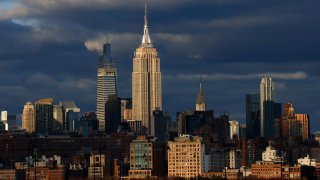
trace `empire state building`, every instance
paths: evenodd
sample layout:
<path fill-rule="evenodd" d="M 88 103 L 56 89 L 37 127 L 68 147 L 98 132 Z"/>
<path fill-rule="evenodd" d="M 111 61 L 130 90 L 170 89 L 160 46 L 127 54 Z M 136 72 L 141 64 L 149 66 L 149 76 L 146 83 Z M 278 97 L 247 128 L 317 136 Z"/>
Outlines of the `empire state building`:
<path fill-rule="evenodd" d="M 162 87 L 160 65 L 160 59 L 157 52 L 156 48 L 153 47 L 149 34 L 147 14 L 147 7 L 145 4 L 144 28 L 144 32 L 141 45 L 136 49 L 133 60 L 132 85 L 132 118 L 135 120 L 142 120 L 142 125 L 146 128 L 148 133 L 150 133 L 150 122 L 153 111 L 157 109 L 162 111 Z"/>

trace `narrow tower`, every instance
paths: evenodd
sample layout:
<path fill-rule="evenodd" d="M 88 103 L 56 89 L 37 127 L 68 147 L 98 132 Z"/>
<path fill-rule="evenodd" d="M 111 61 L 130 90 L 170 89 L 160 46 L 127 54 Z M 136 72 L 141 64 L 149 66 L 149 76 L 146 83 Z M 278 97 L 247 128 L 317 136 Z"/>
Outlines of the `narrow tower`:
<path fill-rule="evenodd" d="M 274 134 L 273 129 L 274 131 L 274 84 L 271 77 L 265 77 L 261 79 L 260 88 L 260 136 L 271 140 Z"/>
<path fill-rule="evenodd" d="M 141 45 L 136 49 L 133 60 L 132 85 L 132 112 L 133 110 L 132 118 L 135 120 L 141 120 L 143 125 L 146 129 L 150 135 L 150 123 L 152 112 L 156 109 L 162 110 L 162 87 L 160 67 L 160 59 L 157 52 L 156 48 L 154 48 L 151 42 L 148 26 L 147 11 L 147 6 L 145 3 L 144 29 L 144 32 Z"/>
<path fill-rule="evenodd" d="M 201 80 L 200 78 L 199 90 L 197 95 L 196 104 L 196 111 L 205 111 L 206 109 L 206 100 L 204 94 L 203 95 L 202 84 Z"/>
<path fill-rule="evenodd" d="M 98 64 L 97 85 L 97 116 L 99 123 L 99 130 L 101 131 L 105 131 L 106 129 L 105 114 L 106 110 L 105 105 L 108 100 L 109 95 L 117 95 L 117 75 L 116 64 L 112 58 L 111 53 L 111 44 L 107 41 L 103 46 L 103 53 L 99 58 Z"/>

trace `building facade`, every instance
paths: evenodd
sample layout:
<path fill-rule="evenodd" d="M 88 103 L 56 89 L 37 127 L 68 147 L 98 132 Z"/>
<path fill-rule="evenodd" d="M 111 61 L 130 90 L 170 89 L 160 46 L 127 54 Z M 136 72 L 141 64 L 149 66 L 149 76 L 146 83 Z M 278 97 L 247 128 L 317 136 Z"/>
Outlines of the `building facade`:
<path fill-rule="evenodd" d="M 116 94 L 114 95 L 109 95 L 105 108 L 106 108 L 105 114 L 106 132 L 109 133 L 116 132 L 121 122 L 121 100 Z"/>
<path fill-rule="evenodd" d="M 149 140 L 144 137 L 146 136 L 141 136 L 134 140 L 130 144 L 130 165 L 129 176 L 131 177 L 140 178 L 144 178 L 148 176 L 150 177 L 152 176 L 153 164 L 153 143 Z"/>
<path fill-rule="evenodd" d="M 36 113 L 34 105 L 30 102 L 27 102 L 24 106 L 22 117 L 22 129 L 24 129 L 29 133 L 35 132 L 36 128 Z"/>
<path fill-rule="evenodd" d="M 229 121 L 230 129 L 230 139 L 239 139 L 240 137 L 240 135 L 239 131 L 240 127 L 239 122 L 234 120 L 235 121 Z"/>
<path fill-rule="evenodd" d="M 153 47 L 149 34 L 147 15 L 147 8 L 145 8 L 145 16 L 144 33 L 141 45 L 136 49 L 135 54 L 133 60 L 132 85 L 132 118 L 135 120 L 141 120 L 143 125 L 147 130 L 150 135 L 150 123 L 152 112 L 156 109 L 162 110 L 162 87 L 160 65 L 160 59 L 157 52 L 156 48 Z"/>
<path fill-rule="evenodd" d="M 307 140 L 310 136 L 310 119 L 308 114 L 295 114 L 295 117 L 297 121 L 300 125 L 301 129 L 302 140 Z"/>
<path fill-rule="evenodd" d="M 272 139 L 274 134 L 274 104 L 274 83 L 270 77 L 263 77 L 260 84 L 260 136 L 268 139 Z"/>
<path fill-rule="evenodd" d="M 64 108 L 62 105 L 54 105 L 53 108 L 53 112 L 54 126 L 54 130 L 62 130 L 63 128 L 63 124 L 65 115 Z"/>
<path fill-rule="evenodd" d="M 180 135 L 180 137 L 176 137 L 174 141 L 168 141 L 168 177 L 180 177 L 189 179 L 190 178 L 199 176 L 203 173 L 202 167 L 202 163 L 205 152 L 205 146 L 201 142 L 201 137 L 195 136 L 184 135 Z"/>
<path fill-rule="evenodd" d="M 98 66 L 97 83 L 97 117 L 99 121 L 99 130 L 102 131 L 106 131 L 106 129 L 105 124 L 106 126 L 105 117 L 105 112 L 106 110 L 105 105 L 108 99 L 109 94 L 110 95 L 117 95 L 117 71 L 116 64 L 112 58 L 111 55 L 111 44 L 107 42 L 103 46 L 103 53 L 99 58 Z M 108 61 L 106 64 L 106 60 Z"/>
<path fill-rule="evenodd" d="M 80 108 L 77 107 L 74 101 L 60 101 L 60 105 L 63 106 L 64 112 L 63 110 L 64 114 L 63 129 L 65 130 L 72 131 L 76 131 L 79 129 L 80 117 Z"/>
<path fill-rule="evenodd" d="M 261 136 L 260 135 L 260 99 L 259 94 L 247 94 L 246 97 L 246 116 L 247 134 L 247 138 L 250 139 Z"/>
<path fill-rule="evenodd" d="M 121 98 L 121 122 L 123 122 L 127 120 L 131 120 L 132 118 L 132 99 L 130 98 Z"/>
<path fill-rule="evenodd" d="M 41 134 L 48 134 L 52 132 L 53 128 L 53 99 L 51 98 L 48 98 L 39 100 L 35 103 L 36 117 L 36 133 Z"/>

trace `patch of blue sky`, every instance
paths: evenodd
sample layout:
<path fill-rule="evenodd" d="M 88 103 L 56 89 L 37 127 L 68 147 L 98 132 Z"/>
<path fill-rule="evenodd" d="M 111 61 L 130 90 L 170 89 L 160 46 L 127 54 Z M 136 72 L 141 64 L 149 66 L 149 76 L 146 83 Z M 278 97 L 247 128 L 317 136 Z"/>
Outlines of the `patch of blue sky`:
<path fill-rule="evenodd" d="M 9 9 L 18 4 L 18 1 L 16 0 L 0 0 L 0 9 Z"/>

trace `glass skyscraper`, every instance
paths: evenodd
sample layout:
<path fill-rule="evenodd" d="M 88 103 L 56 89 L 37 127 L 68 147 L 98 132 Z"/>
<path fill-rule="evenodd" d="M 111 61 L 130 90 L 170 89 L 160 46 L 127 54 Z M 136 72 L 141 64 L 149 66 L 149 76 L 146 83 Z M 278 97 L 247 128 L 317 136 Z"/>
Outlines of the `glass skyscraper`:
<path fill-rule="evenodd" d="M 250 139 L 261 136 L 260 135 L 260 99 L 259 94 L 247 94 L 246 97 L 246 116 L 247 134 L 247 138 Z"/>
<path fill-rule="evenodd" d="M 106 131 L 105 112 L 106 110 L 105 105 L 108 99 L 109 94 L 110 95 L 117 95 L 117 75 L 116 64 L 112 58 L 111 53 L 111 44 L 107 42 L 103 46 L 103 53 L 99 58 L 98 64 L 97 91 L 97 116 L 99 123 L 99 130 L 101 131 Z M 107 64 L 106 62 L 107 59 Z"/>
<path fill-rule="evenodd" d="M 268 139 L 272 139 L 274 135 L 274 84 L 271 77 L 263 77 L 260 84 L 260 136 Z"/>

